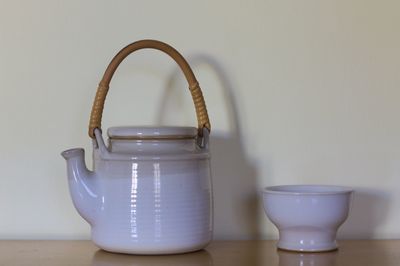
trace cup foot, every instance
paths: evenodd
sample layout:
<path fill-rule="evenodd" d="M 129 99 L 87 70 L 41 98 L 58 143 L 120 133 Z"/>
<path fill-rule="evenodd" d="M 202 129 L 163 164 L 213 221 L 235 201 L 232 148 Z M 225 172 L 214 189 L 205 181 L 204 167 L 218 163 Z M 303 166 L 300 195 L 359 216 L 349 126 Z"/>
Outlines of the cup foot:
<path fill-rule="evenodd" d="M 317 252 L 332 251 L 337 249 L 338 247 L 336 240 L 336 231 L 332 230 L 321 230 L 320 228 L 304 227 L 297 227 L 284 230 L 280 230 L 280 237 L 277 245 L 279 249 L 294 251 L 305 252 Z"/>
<path fill-rule="evenodd" d="M 279 241 L 277 245 L 278 248 L 282 250 L 292 251 L 301 252 L 323 252 L 334 251 L 338 249 L 338 245 L 337 245 L 336 241 L 325 243 L 311 243 L 307 244 L 297 243 L 291 242 Z"/>

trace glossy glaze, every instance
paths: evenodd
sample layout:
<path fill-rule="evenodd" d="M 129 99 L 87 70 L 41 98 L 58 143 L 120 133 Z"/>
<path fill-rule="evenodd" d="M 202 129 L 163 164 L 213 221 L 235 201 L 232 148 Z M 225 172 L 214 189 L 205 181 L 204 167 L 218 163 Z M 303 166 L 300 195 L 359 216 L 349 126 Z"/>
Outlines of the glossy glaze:
<path fill-rule="evenodd" d="M 285 250 L 304 251 L 326 251 L 337 249 L 336 234 L 339 227 L 347 218 L 349 211 L 352 190 L 344 187 L 328 186 L 298 186 L 279 186 L 266 188 L 263 192 L 263 200 L 265 212 L 269 218 L 277 227 L 279 231 L 279 238 L 278 247 Z"/>
<path fill-rule="evenodd" d="M 187 252 L 204 248 L 212 239 L 212 191 L 208 147 L 198 148 L 195 139 L 145 140 L 110 140 L 108 147 L 104 146 L 100 131 L 96 131 L 93 154 L 94 163 L 92 172 L 86 169 L 83 149 L 74 149 L 66 151 L 62 154 L 67 160 L 69 186 L 72 199 L 76 208 L 80 214 L 92 227 L 92 239 L 95 244 L 108 251 L 136 254 L 166 254 Z"/>

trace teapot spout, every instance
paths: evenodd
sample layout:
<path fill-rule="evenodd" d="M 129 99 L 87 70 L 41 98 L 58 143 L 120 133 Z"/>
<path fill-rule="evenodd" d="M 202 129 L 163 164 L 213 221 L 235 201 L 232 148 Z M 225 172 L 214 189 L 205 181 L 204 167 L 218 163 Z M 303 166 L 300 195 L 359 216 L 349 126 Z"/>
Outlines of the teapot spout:
<path fill-rule="evenodd" d="M 97 204 L 99 201 L 98 196 L 96 192 L 95 179 L 94 172 L 88 170 L 85 163 L 84 153 L 84 149 L 80 148 L 70 149 L 63 152 L 60 154 L 66 159 L 67 165 L 67 169 L 68 181 L 70 193 L 73 203 L 75 207 L 79 213 L 89 224 L 93 225 L 94 218 L 97 208 Z"/>

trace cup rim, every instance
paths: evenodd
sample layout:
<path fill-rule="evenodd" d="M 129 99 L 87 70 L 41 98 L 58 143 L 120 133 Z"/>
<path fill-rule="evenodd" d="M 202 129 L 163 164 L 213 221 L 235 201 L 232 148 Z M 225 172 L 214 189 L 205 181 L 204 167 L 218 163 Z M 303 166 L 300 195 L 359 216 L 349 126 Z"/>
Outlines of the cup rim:
<path fill-rule="evenodd" d="M 301 185 L 281 185 L 271 186 L 265 187 L 262 191 L 263 194 L 268 194 L 289 195 L 330 195 L 347 194 L 355 192 L 352 188 L 343 186 L 330 185 L 306 184 Z"/>

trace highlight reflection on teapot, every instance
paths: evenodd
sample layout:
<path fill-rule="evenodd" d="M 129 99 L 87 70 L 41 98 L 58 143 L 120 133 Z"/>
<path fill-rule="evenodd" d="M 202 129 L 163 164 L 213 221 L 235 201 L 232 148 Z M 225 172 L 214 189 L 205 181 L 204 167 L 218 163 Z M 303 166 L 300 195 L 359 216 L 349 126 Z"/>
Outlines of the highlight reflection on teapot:
<path fill-rule="evenodd" d="M 279 262 L 279 266 L 336 266 L 336 257 L 338 253 L 337 251 L 335 252 L 308 253 L 302 253 L 287 251 L 278 250 Z"/>
<path fill-rule="evenodd" d="M 168 266 L 172 265 L 177 266 L 213 266 L 213 260 L 211 255 L 205 250 L 185 254 L 177 255 L 153 256 L 135 256 L 122 254 L 110 253 L 102 250 L 98 250 L 94 255 L 92 259 L 92 266 Z"/>

